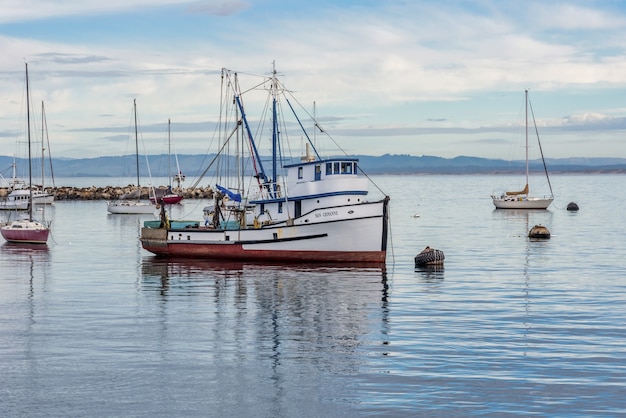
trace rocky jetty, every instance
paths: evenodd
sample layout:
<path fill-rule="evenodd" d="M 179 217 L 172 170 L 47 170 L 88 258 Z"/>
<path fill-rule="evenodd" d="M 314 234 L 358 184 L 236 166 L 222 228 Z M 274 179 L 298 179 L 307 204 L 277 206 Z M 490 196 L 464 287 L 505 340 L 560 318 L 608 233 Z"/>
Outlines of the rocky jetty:
<path fill-rule="evenodd" d="M 56 201 L 71 200 L 113 200 L 122 198 L 122 196 L 129 194 L 135 190 L 135 186 L 130 185 L 123 187 L 112 187 L 114 186 L 98 187 L 94 186 L 88 187 L 57 187 L 53 190 Z M 182 188 L 180 191 L 185 199 L 209 199 L 213 198 L 213 191 L 211 187 L 200 188 Z M 141 196 L 149 196 L 151 193 L 149 187 L 142 187 Z M 6 188 L 0 188 L 0 198 L 5 197 L 11 192 Z M 178 194 L 178 188 L 173 191 Z"/>

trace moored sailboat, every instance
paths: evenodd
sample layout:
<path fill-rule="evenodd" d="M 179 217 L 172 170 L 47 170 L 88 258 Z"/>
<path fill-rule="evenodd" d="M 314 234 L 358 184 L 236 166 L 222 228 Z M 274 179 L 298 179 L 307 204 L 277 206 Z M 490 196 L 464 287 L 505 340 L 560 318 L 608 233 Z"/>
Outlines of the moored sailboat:
<path fill-rule="evenodd" d="M 168 118 L 168 160 L 167 164 L 168 176 L 168 184 L 167 189 L 155 189 L 155 195 L 150 198 L 150 201 L 154 203 L 170 204 L 175 204 L 180 203 L 183 199 L 183 195 L 179 193 L 174 193 L 172 186 L 172 177 L 176 180 L 178 184 L 177 188 L 180 192 L 180 183 L 185 180 L 178 163 L 178 158 L 176 157 L 177 174 L 171 176 L 171 169 L 170 165 L 171 161 L 171 120 Z"/>
<path fill-rule="evenodd" d="M 40 244 L 46 244 L 50 232 L 48 223 L 44 221 L 38 221 L 33 218 L 33 207 L 32 172 L 30 111 L 30 97 L 28 75 L 28 66 L 26 63 L 26 96 L 27 118 L 27 127 L 29 171 L 29 197 L 27 205 L 27 216 L 21 216 L 18 220 L 9 221 L 0 226 L 0 233 L 6 241 L 17 243 Z"/>
<path fill-rule="evenodd" d="M 550 195 L 541 197 L 531 196 L 529 188 L 529 164 L 528 111 L 529 105 L 528 90 L 525 90 L 525 185 L 523 189 L 518 191 L 506 191 L 499 196 L 495 195 L 491 195 L 494 206 L 498 209 L 547 209 L 554 199 L 549 177 L 538 134 L 537 139 L 541 154 L 541 158 L 545 174 L 550 190 Z"/>
<path fill-rule="evenodd" d="M 107 209 L 110 214 L 153 214 L 156 210 L 156 206 L 152 203 L 141 200 L 141 192 L 139 168 L 138 126 L 137 115 L 136 98 L 133 101 L 134 126 L 135 142 L 135 158 L 137 185 L 136 189 L 126 196 L 122 196 L 122 199 L 107 202 Z"/>
<path fill-rule="evenodd" d="M 45 157 L 47 134 L 47 124 L 45 116 L 45 110 L 44 103 L 42 100 L 42 111 L 41 164 L 41 187 L 33 184 L 27 185 L 25 181 L 17 177 L 17 164 L 15 158 L 12 167 L 12 175 L 11 179 L 8 183 L 10 192 L 4 199 L 0 201 L 0 210 L 27 210 L 30 203 L 37 205 L 50 205 L 54 204 L 54 192 L 48 189 L 44 186 L 45 174 Z M 50 172 L 53 183 L 54 181 L 52 170 L 51 158 L 50 161 Z M 49 152 L 49 139 L 48 142 L 48 154 Z"/>
<path fill-rule="evenodd" d="M 276 71 L 257 85 L 258 89 L 242 89 L 237 74 L 224 68 L 222 72 L 223 90 L 230 95 L 221 101 L 223 106 L 234 106 L 223 113 L 234 116 L 229 124 L 224 123 L 224 138 L 220 150 L 222 154 L 231 140 L 237 143 L 236 151 L 249 150 L 250 163 L 246 165 L 237 158 L 237 172 L 251 180 L 251 187 L 245 188 L 240 180 L 232 187 L 215 182 L 215 203 L 205 209 L 205 221 L 195 223 L 168 220 L 165 209 L 161 209 L 161 221 L 159 227 L 142 227 L 140 239 L 144 249 L 160 256 L 190 257 L 211 259 L 335 262 L 385 262 L 387 247 L 389 196 L 383 196 L 375 200 L 368 200 L 368 178 L 362 175 L 357 158 L 343 157 L 322 158 L 287 97 L 290 93 L 278 79 Z M 243 90 L 247 94 L 259 90 L 268 91 L 272 127 L 270 138 L 272 170 L 267 170 L 258 150 L 260 140 L 255 137 L 243 104 Z M 286 126 L 298 126 L 307 143 L 305 155 L 294 162 L 281 153 L 290 148 L 280 142 L 287 139 Z M 288 125 L 278 110 L 290 110 L 295 118 Z M 314 127 L 320 128 L 316 120 Z"/>

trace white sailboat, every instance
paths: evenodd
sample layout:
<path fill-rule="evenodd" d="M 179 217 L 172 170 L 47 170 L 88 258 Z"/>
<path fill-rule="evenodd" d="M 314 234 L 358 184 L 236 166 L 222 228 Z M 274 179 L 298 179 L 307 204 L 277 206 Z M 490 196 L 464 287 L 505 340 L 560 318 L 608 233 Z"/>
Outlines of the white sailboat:
<path fill-rule="evenodd" d="M 46 244 L 49 234 L 49 223 L 33 219 L 33 208 L 32 169 L 30 113 L 30 97 L 28 75 L 28 66 L 26 62 L 26 96 L 27 118 L 28 157 L 29 177 L 29 185 L 28 189 L 29 197 L 27 201 L 27 212 L 26 216 L 20 216 L 19 219 L 7 222 L 0 226 L 0 233 L 6 241 L 16 243 L 39 244 Z"/>
<path fill-rule="evenodd" d="M 554 198 L 543 153 L 538 134 L 537 138 L 544 170 L 550 191 L 550 195 L 541 197 L 531 195 L 529 187 L 529 163 L 528 114 L 529 103 L 528 94 L 528 90 L 525 90 L 525 181 L 525 186 L 522 190 L 516 191 L 506 191 L 499 196 L 495 195 L 491 195 L 494 206 L 498 209 L 547 209 L 554 199 Z"/>
<path fill-rule="evenodd" d="M 44 104 L 42 100 L 42 135 L 41 139 L 42 143 L 41 152 L 41 179 L 42 183 L 40 187 L 33 184 L 27 185 L 25 181 L 17 177 L 17 164 L 15 158 L 12 167 L 12 177 L 9 183 L 10 192 L 5 199 L 0 201 L 0 210 L 27 210 L 31 201 L 35 205 L 50 205 L 54 204 L 54 193 L 46 189 L 44 184 L 45 180 L 45 157 L 47 133 L 47 128 Z M 50 160 L 50 169 L 53 183 L 54 179 L 52 172 L 52 165 Z M 48 145 L 49 150 L 49 140 Z"/>
<path fill-rule="evenodd" d="M 135 157 L 137 181 L 137 188 L 127 196 L 123 196 L 121 200 L 107 201 L 107 209 L 110 214 L 154 214 L 156 210 L 156 206 L 150 202 L 141 200 L 141 192 L 139 168 L 138 128 L 137 117 L 136 98 L 133 102 L 135 140 Z"/>
<path fill-rule="evenodd" d="M 223 177 L 222 181 L 232 181 L 232 185 L 215 182 L 215 203 L 205 209 L 205 219 L 197 222 L 169 220 L 163 208 L 160 222 L 143 223 L 140 239 L 144 249 L 160 256 L 191 257 L 205 259 L 255 260 L 281 262 L 354 262 L 385 263 L 387 247 L 389 197 L 384 195 L 374 201 L 368 198 L 368 178 L 362 174 L 356 157 L 321 157 L 290 101 L 292 94 L 279 80 L 274 68 L 270 77 L 265 77 L 259 82 L 254 81 L 255 88 L 242 88 L 237 73 L 224 69 L 222 73 L 223 90 L 228 96 L 221 99 L 221 114 L 230 116 L 230 121 L 221 123 L 223 137 L 218 154 L 224 156 L 223 165 L 215 164 L 217 170 L 227 165 L 240 175 Z M 252 96 L 256 91 L 270 96 L 259 102 L 267 104 L 266 112 L 261 110 L 259 115 L 268 115 L 272 126 L 267 129 L 261 125 L 267 118 L 259 117 L 259 127 L 253 127 L 244 107 L 243 95 Z M 305 155 L 297 158 L 284 155 L 290 148 L 287 139 L 294 139 L 303 137 L 307 142 Z M 265 139 L 271 150 L 271 169 L 267 170 L 258 150 L 264 139 L 254 137 L 253 132 L 268 133 Z M 232 148 L 242 158 L 233 158 L 229 153 Z M 287 126 L 296 129 L 299 133 L 288 133 Z M 252 98 L 245 103 L 254 103 Z"/>

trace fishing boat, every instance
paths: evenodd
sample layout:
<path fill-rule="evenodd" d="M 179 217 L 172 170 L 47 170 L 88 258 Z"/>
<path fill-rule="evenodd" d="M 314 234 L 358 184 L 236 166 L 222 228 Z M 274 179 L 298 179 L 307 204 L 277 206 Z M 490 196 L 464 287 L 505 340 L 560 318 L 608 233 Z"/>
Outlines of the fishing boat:
<path fill-rule="evenodd" d="M 27 123 L 29 182 L 29 198 L 27 202 L 27 215 L 18 217 L 18 219 L 6 222 L 0 226 L 0 233 L 5 240 L 9 242 L 35 244 L 46 244 L 49 234 L 49 223 L 42 221 L 38 221 L 33 218 L 32 189 L 32 173 L 31 140 L 30 115 L 30 97 L 28 75 L 28 66 L 26 63 L 26 96 L 27 118 Z"/>
<path fill-rule="evenodd" d="M 531 195 L 529 188 L 529 135 L 528 133 L 529 125 L 528 121 L 529 117 L 529 105 L 528 90 L 525 90 L 525 185 L 523 189 L 518 191 L 506 191 L 500 195 L 492 195 L 492 200 L 496 209 L 547 209 L 554 199 L 547 168 L 535 123 L 535 132 L 537 132 L 537 139 L 544 171 L 550 191 L 550 195 L 541 197 Z"/>
<path fill-rule="evenodd" d="M 144 249 L 159 256 L 190 257 L 203 259 L 290 262 L 350 262 L 385 263 L 387 247 L 389 198 L 383 194 L 370 201 L 368 189 L 369 179 L 363 173 L 356 158 L 345 156 L 322 157 L 318 152 L 310 131 L 326 132 L 314 118 L 310 130 L 305 129 L 292 104 L 298 102 L 279 79 L 274 67 L 270 76 L 263 77 L 244 88 L 237 73 L 222 69 L 223 90 L 228 96 L 222 98 L 220 114 L 232 116 L 231 121 L 221 123 L 223 141 L 219 141 L 219 151 L 206 169 L 223 167 L 231 163 L 238 175 L 227 176 L 214 184 L 214 203 L 204 208 L 204 222 L 183 222 L 170 220 L 162 207 L 160 223 L 144 224 L 139 238 Z M 258 125 L 253 125 L 244 106 L 244 94 L 247 103 L 255 103 L 251 96 L 259 91 L 270 99 L 256 102 L 269 106 L 259 114 Z M 306 145 L 295 158 L 283 154 L 290 149 L 289 140 L 303 140 Z M 271 169 L 266 171 L 266 161 L 258 151 L 262 146 L 271 149 Z M 220 165 L 216 163 L 220 156 L 231 158 L 233 149 L 239 153 Z M 298 127 L 299 134 L 291 135 L 286 127 Z M 268 129 L 264 124 L 267 119 L 271 125 Z M 290 120 L 281 110 L 291 114 Z M 263 133 L 256 138 L 253 132 Z"/>
<path fill-rule="evenodd" d="M 150 197 L 151 202 L 155 203 L 170 204 L 179 204 L 183 199 L 183 195 L 179 193 L 174 193 L 172 187 L 172 176 L 178 184 L 177 190 L 180 190 L 181 183 L 185 178 L 180 169 L 177 156 L 176 159 L 177 173 L 173 176 L 169 175 L 171 171 L 171 120 L 168 118 L 168 163 L 167 168 L 168 172 L 168 179 L 169 183 L 166 189 L 155 189 L 154 196 Z"/>
<path fill-rule="evenodd" d="M 153 214 L 156 210 L 155 204 L 141 200 L 141 192 L 139 166 L 138 128 L 136 98 L 133 101 L 134 126 L 135 142 L 135 159 L 137 182 L 137 187 L 132 191 L 118 200 L 110 201 L 107 202 L 107 209 L 110 214 Z"/>

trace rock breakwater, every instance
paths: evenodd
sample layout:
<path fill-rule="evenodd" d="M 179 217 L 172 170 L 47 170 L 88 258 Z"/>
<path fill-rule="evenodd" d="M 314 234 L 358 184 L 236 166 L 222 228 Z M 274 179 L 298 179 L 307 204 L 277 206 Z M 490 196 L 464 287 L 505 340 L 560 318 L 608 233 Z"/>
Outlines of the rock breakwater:
<path fill-rule="evenodd" d="M 98 187 L 94 186 L 86 187 L 58 187 L 52 190 L 55 196 L 55 201 L 72 200 L 114 200 L 123 198 L 123 196 L 131 194 L 136 188 L 131 185 L 123 187 L 116 187 L 112 186 Z M 175 193 L 181 193 L 185 199 L 209 199 L 213 198 L 213 190 L 209 187 L 204 188 L 183 188 L 174 190 Z M 153 195 L 149 187 L 141 187 L 141 197 Z M 0 190 L 0 198 L 5 197 L 10 193 L 9 189 L 4 188 Z M 165 189 L 159 187 L 156 191 L 157 196 L 161 196 L 165 194 Z"/>

